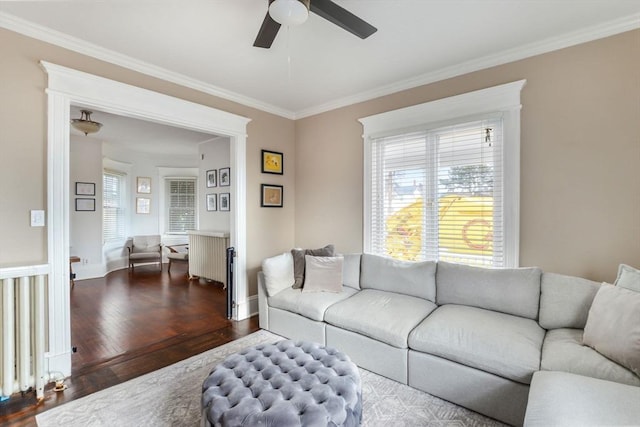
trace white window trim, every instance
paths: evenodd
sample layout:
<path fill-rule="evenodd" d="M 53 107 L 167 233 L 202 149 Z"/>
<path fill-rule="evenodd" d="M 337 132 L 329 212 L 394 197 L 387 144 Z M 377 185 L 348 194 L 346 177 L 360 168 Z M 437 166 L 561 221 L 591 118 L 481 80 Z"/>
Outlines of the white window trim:
<path fill-rule="evenodd" d="M 496 112 L 503 112 L 504 166 L 504 231 L 505 235 L 504 260 L 506 267 L 519 267 L 520 172 L 520 113 L 521 107 L 520 94 L 527 80 L 513 82 L 475 91 L 366 117 L 359 119 L 363 126 L 364 160 L 363 199 L 363 246 L 364 252 L 371 252 L 371 221 L 370 214 L 372 205 L 371 194 L 371 143 L 375 138 L 396 134 L 417 128 L 429 128 L 439 126 L 444 122 L 475 115 Z"/>
<path fill-rule="evenodd" d="M 186 236 L 188 233 L 167 233 L 166 228 L 166 180 L 170 178 L 177 179 L 195 179 L 196 183 L 196 229 L 199 229 L 199 223 L 200 195 L 198 179 L 199 173 L 199 169 L 186 167 L 182 168 L 162 167 L 158 167 L 160 191 L 159 198 L 159 216 L 160 232 L 163 237 L 169 239 L 176 238 L 176 236 Z"/>

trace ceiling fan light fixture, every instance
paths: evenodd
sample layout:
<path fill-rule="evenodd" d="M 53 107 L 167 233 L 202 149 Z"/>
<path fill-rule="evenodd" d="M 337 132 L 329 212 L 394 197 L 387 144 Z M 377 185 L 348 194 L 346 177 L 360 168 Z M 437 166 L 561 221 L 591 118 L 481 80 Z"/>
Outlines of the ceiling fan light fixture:
<path fill-rule="evenodd" d="M 272 19 L 282 25 L 290 26 L 294 26 L 302 24 L 308 19 L 309 13 L 309 0 L 274 0 L 269 7 L 269 13 Z"/>
<path fill-rule="evenodd" d="M 86 135 L 98 132 L 102 126 L 102 124 L 98 122 L 91 120 L 92 111 L 86 110 L 81 110 L 81 117 L 76 119 L 71 119 L 71 125 L 76 129 L 82 132 Z"/>

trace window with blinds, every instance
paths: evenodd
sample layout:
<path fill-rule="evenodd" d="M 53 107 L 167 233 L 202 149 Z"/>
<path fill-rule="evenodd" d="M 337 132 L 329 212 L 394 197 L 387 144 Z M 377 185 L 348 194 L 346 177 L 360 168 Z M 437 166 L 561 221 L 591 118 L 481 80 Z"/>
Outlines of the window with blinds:
<path fill-rule="evenodd" d="M 166 203 L 166 233 L 186 233 L 186 231 L 196 229 L 196 180 L 187 178 L 166 178 L 165 188 L 167 192 Z"/>
<path fill-rule="evenodd" d="M 370 153 L 371 165 L 369 235 L 371 252 L 404 260 L 441 260 L 483 266 L 504 267 L 502 128 L 502 117 L 494 115 L 428 130 L 413 131 L 371 139 Z"/>
<path fill-rule="evenodd" d="M 116 172 L 104 171 L 103 174 L 103 242 L 106 243 L 124 240 L 125 236 L 125 232 L 124 221 L 125 221 L 124 184 L 125 175 Z"/>

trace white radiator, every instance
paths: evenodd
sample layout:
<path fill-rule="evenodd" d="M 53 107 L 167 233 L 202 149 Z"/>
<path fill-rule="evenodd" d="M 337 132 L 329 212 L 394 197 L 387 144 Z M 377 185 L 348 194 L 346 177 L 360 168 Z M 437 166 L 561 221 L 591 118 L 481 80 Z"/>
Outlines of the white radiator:
<path fill-rule="evenodd" d="M 1 395 L 6 396 L 34 388 L 38 399 L 43 399 L 45 380 L 44 364 L 46 335 L 45 312 L 47 294 L 46 290 L 49 267 L 45 265 L 38 266 L 0 269 L 0 281 L 1 289 L 0 298 L 1 316 L 0 327 L 2 334 L 0 341 L 0 377 Z"/>
<path fill-rule="evenodd" d="M 189 231 L 189 274 L 193 277 L 199 277 L 223 283 L 226 289 L 226 250 L 229 246 L 229 233 L 207 231 Z"/>

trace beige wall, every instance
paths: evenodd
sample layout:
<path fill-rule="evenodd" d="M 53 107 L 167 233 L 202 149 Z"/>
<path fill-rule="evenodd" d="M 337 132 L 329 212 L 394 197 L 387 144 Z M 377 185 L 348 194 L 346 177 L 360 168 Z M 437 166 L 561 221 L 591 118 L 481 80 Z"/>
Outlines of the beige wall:
<path fill-rule="evenodd" d="M 596 280 L 614 281 L 619 262 L 640 267 L 640 72 L 640 30 L 615 36 L 435 83 L 296 121 L 296 192 L 295 233 L 297 247 L 317 247 L 334 242 L 338 250 L 345 252 L 362 251 L 363 148 L 362 127 L 356 119 L 370 115 L 521 79 L 528 80 L 522 94 L 520 259 L 523 266 L 537 265 L 547 271 L 583 276 Z"/>
<path fill-rule="evenodd" d="M 635 31 L 424 86 L 300 120 L 295 122 L 74 53 L 0 28 L 0 154 L 0 267 L 46 262 L 46 229 L 29 227 L 29 210 L 46 208 L 46 75 L 37 62 L 43 60 L 214 107 L 253 119 L 248 125 L 247 156 L 247 215 L 249 294 L 256 294 L 255 275 L 263 258 L 296 246 L 313 247 L 333 242 L 341 252 L 362 251 L 362 128 L 357 118 L 517 80 L 528 79 L 522 95 L 521 265 L 537 265 L 548 271 L 613 281 L 619 262 L 640 266 L 640 77 L 640 31 Z M 262 182 L 285 185 L 284 209 L 260 209 L 260 186 Z M 284 153 L 285 176 L 260 174 L 260 151 L 263 147 Z"/>
<path fill-rule="evenodd" d="M 0 267 L 47 262 L 46 229 L 29 227 L 29 210 L 46 208 L 47 189 L 46 184 L 46 114 L 47 102 L 45 93 L 46 75 L 37 63 L 43 60 L 202 104 L 250 118 L 247 130 L 247 217 L 248 229 L 247 262 L 249 278 L 249 294 L 256 294 L 256 273 L 263 258 L 291 248 L 294 242 L 294 209 L 295 205 L 294 122 L 290 120 L 157 79 L 88 57 L 5 30 L 0 28 L 1 65 L 0 70 L 0 235 Z M 281 209 L 260 209 L 260 183 L 266 180 L 260 172 L 260 151 L 262 147 L 283 152 L 285 157 L 285 176 L 268 176 L 268 182 L 285 186 L 285 207 Z"/>

